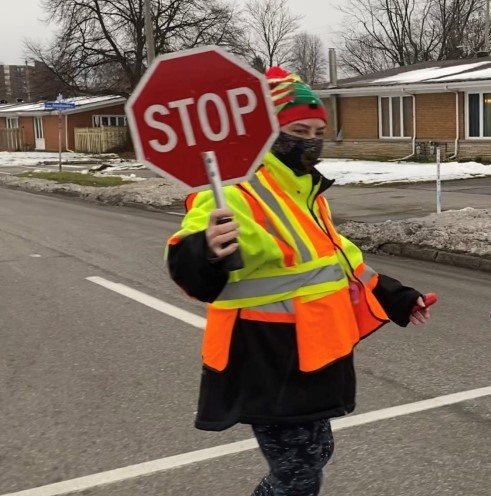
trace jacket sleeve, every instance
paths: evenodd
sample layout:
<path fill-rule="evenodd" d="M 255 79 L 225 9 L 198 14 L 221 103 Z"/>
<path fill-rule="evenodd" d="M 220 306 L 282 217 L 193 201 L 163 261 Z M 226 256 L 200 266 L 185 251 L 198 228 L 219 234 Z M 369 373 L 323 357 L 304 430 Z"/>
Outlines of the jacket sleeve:
<path fill-rule="evenodd" d="M 167 254 L 167 262 L 171 277 L 188 295 L 201 301 L 210 303 L 214 301 L 222 291 L 227 283 L 228 279 L 228 272 L 223 270 L 221 262 L 211 263 L 207 258 L 207 247 L 205 231 L 200 231 L 183 237 L 177 244 L 169 246 Z"/>
<path fill-rule="evenodd" d="M 413 288 L 402 285 L 399 281 L 383 274 L 379 274 L 377 285 L 372 289 L 373 293 L 391 320 L 398 325 L 405 328 L 409 323 L 410 312 L 417 300 L 422 294 Z"/>

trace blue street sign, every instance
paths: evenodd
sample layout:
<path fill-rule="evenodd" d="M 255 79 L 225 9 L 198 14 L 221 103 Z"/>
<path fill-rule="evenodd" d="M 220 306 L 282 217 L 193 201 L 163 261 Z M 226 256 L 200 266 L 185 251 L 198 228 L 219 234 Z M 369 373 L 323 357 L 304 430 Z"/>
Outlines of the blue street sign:
<path fill-rule="evenodd" d="M 45 109 L 56 110 L 69 110 L 74 109 L 76 108 L 76 104 L 71 102 L 49 101 L 45 101 L 44 104 Z"/>

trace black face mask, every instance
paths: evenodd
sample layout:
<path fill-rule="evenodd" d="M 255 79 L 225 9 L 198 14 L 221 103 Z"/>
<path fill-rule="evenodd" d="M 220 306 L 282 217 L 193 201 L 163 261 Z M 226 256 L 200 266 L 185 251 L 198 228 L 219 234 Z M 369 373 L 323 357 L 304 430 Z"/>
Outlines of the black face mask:
<path fill-rule="evenodd" d="M 314 166 L 320 162 L 320 157 L 323 145 L 323 138 L 317 138 L 305 139 L 282 132 L 280 132 L 279 136 L 272 146 L 271 151 L 274 155 L 299 176 L 311 173 L 315 170 Z"/>

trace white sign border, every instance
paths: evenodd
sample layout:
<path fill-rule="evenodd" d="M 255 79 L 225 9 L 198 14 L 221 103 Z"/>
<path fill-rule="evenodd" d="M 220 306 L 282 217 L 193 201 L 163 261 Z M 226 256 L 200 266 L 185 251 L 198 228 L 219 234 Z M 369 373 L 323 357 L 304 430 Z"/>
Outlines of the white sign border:
<path fill-rule="evenodd" d="M 160 63 L 168 60 L 206 53 L 215 52 L 258 79 L 260 83 L 264 95 L 272 130 L 271 136 L 267 140 L 248 170 L 245 176 L 228 180 L 222 182 L 223 186 L 237 184 L 251 179 L 257 169 L 262 163 L 264 157 L 269 150 L 276 139 L 279 132 L 279 125 L 270 93 L 270 89 L 265 76 L 254 69 L 238 58 L 234 56 L 219 46 L 211 45 L 175 52 L 158 56 L 147 70 L 130 96 L 125 106 L 125 110 L 134 147 L 137 159 L 142 163 L 160 175 L 175 182 L 190 192 L 196 192 L 210 189 L 212 187 L 208 183 L 204 185 L 196 187 L 191 187 L 174 176 L 156 166 L 145 158 L 133 111 L 133 106 Z"/>

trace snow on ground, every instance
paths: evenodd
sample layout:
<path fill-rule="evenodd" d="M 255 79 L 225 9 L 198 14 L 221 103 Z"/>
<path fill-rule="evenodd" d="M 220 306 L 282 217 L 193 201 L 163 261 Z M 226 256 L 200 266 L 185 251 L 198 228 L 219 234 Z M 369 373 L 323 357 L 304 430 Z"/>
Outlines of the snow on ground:
<path fill-rule="evenodd" d="M 0 167 L 25 166 L 30 166 L 41 165 L 45 162 L 57 162 L 59 158 L 59 154 L 54 152 L 0 152 Z M 118 158 L 117 155 L 111 154 L 110 155 L 96 156 L 88 154 L 76 153 L 68 153 L 64 152 L 62 155 L 62 163 L 90 163 L 101 159 L 98 157 L 111 158 Z"/>
<path fill-rule="evenodd" d="M 108 163 L 112 166 L 107 170 L 111 171 L 119 171 L 134 170 L 146 168 L 145 166 L 141 164 L 134 160 L 112 159 L 108 161 L 104 161 L 104 163 Z"/>
<path fill-rule="evenodd" d="M 436 179 L 436 163 L 387 162 L 340 159 L 325 159 L 316 167 L 327 177 L 336 180 L 336 185 L 361 184 L 378 184 L 398 182 L 412 182 L 431 181 Z M 122 159 L 115 154 L 94 155 L 77 153 L 62 153 L 62 161 L 65 167 L 80 169 L 85 164 L 96 172 L 101 164 L 109 166 L 100 170 L 101 174 L 112 174 L 118 171 L 136 170 L 146 168 L 134 160 L 128 160 Z M 0 152 L 0 167 L 12 167 L 39 168 L 48 163 L 53 164 L 58 164 L 58 153 L 40 152 Z M 452 162 L 441 164 L 441 181 L 478 177 L 491 176 L 491 166 L 473 162 L 462 163 Z"/>
<path fill-rule="evenodd" d="M 118 171 L 136 169 L 144 167 L 134 160 L 126 160 L 122 159 L 116 154 L 110 153 L 97 155 L 91 154 L 62 152 L 62 161 L 63 165 L 77 167 L 72 164 L 106 164 L 110 165 L 112 171 Z M 0 167 L 26 167 L 26 168 L 49 164 L 57 164 L 59 159 L 59 154 L 56 152 L 0 152 Z"/>
<path fill-rule="evenodd" d="M 334 159 L 325 159 L 316 168 L 325 176 L 336 181 L 335 185 L 362 184 L 380 184 L 398 182 L 416 182 L 436 180 L 437 168 L 435 163 L 387 162 Z M 441 181 L 478 177 L 491 176 L 491 165 L 485 165 L 474 162 L 450 162 L 441 164 Z"/>
<path fill-rule="evenodd" d="M 411 251 L 414 246 L 421 247 L 427 249 L 426 255 L 429 260 L 435 260 L 436 252 L 471 255 L 483 259 L 480 264 L 473 263 L 470 267 L 475 269 L 479 267 L 490 267 L 489 262 L 491 258 L 491 209 L 483 209 L 465 208 L 460 210 L 452 210 L 419 218 L 415 218 L 396 221 L 386 221 L 373 224 L 349 221 L 338 227 L 341 233 L 356 243 L 362 250 L 375 253 L 379 252 L 412 256 Z M 399 248 L 393 248 L 388 246 L 396 244 Z"/>
<path fill-rule="evenodd" d="M 134 174 L 124 175 L 112 174 L 106 174 L 102 172 L 95 172 L 90 175 L 101 177 L 107 177 L 110 175 L 110 177 L 120 177 L 123 181 L 132 182 L 144 181 L 147 179 L 140 177 L 138 177 Z M 47 172 L 48 169 L 42 168 L 40 169 L 35 169 L 31 172 L 36 173 L 40 173 Z M 88 175 L 90 171 L 87 169 L 83 169 L 85 170 L 75 171 L 83 175 Z"/>

